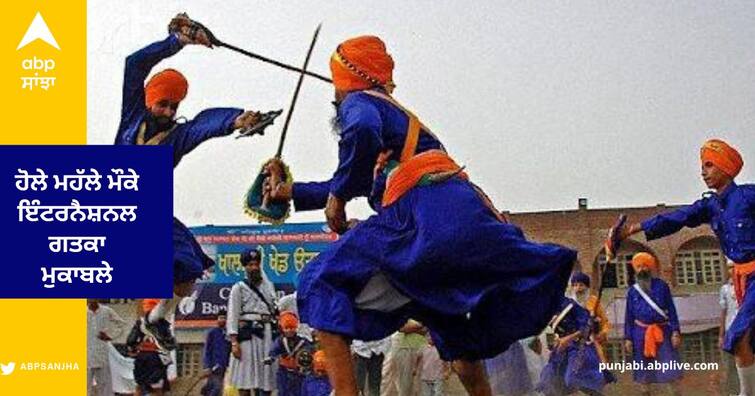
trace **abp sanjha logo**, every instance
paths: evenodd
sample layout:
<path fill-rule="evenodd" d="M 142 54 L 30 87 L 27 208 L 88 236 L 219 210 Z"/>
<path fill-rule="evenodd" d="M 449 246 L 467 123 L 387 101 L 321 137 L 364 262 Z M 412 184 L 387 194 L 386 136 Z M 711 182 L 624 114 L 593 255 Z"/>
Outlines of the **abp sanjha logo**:
<path fill-rule="evenodd" d="M 18 366 L 14 361 L 7 364 L 0 364 L 0 368 L 2 369 L 2 375 L 9 375 L 15 371 L 79 371 L 79 366 L 77 362 L 58 362 L 36 361 L 32 361 L 28 362 L 21 362 Z"/>
<path fill-rule="evenodd" d="M 40 58 L 34 57 L 23 59 L 21 64 L 22 68 L 27 75 L 21 77 L 22 84 L 21 88 L 31 90 L 38 87 L 46 91 L 55 85 L 56 78 L 52 73 L 55 68 L 55 60 L 51 58 Z M 17 47 L 17 51 L 23 48 L 32 42 L 40 40 L 60 51 L 61 49 L 52 33 L 39 11 L 35 16 Z"/>

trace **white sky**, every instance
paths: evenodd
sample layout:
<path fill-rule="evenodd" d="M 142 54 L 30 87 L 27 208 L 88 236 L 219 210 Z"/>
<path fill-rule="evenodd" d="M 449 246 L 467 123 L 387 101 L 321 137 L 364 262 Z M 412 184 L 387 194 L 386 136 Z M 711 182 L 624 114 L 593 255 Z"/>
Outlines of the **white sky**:
<path fill-rule="evenodd" d="M 577 197 L 588 197 L 590 207 L 644 206 L 659 203 L 686 203 L 698 198 L 705 187 L 699 177 L 698 147 L 709 137 L 720 137 L 738 147 L 746 162 L 738 182 L 753 181 L 755 151 L 755 3 L 743 1 L 714 2 L 598 1 L 548 2 L 359 1 L 200 1 L 88 1 L 88 139 L 90 144 L 112 144 L 118 123 L 124 58 L 132 52 L 166 36 L 167 22 L 182 10 L 212 29 L 222 41 L 296 65 L 302 64 L 314 27 L 322 20 L 323 26 L 309 69 L 328 74 L 328 57 L 338 43 L 354 35 L 375 34 L 383 38 L 395 60 L 396 98 L 411 109 L 438 134 L 450 152 L 501 209 L 517 212 L 576 208 Z M 186 157 L 175 171 L 175 214 L 189 225 L 250 223 L 241 210 L 242 197 L 263 161 L 274 154 L 284 117 L 263 136 L 239 140 L 224 138 L 208 141 Z M 211 50 L 190 46 L 155 68 L 177 67 L 190 81 L 189 95 L 178 111 L 189 119 L 205 107 L 237 106 L 261 111 L 287 107 L 298 75 L 222 49 Z M 332 88 L 316 79 L 305 79 L 283 153 L 298 181 L 328 179 L 337 164 L 337 142 L 330 131 Z M 346 207 L 350 217 L 364 217 L 371 213 L 363 199 Z M 321 211 L 293 215 L 292 221 L 318 221 L 324 218 Z"/>

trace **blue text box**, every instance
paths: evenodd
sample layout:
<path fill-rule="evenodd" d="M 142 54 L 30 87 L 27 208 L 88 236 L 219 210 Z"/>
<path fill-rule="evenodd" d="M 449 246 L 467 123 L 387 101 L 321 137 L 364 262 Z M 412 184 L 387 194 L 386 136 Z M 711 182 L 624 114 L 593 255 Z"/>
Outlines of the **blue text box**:
<path fill-rule="evenodd" d="M 173 178 L 172 151 L 169 146 L 0 146 L 0 226 L 3 230 L 5 276 L 0 277 L 0 298 L 163 298 L 172 296 L 173 282 L 172 214 L 173 210 Z M 43 268 L 51 275 L 54 268 L 68 268 L 43 282 Z M 73 275 L 70 283 L 64 274 L 61 280 L 60 273 Z M 57 237 L 75 237 L 66 240 Z"/>

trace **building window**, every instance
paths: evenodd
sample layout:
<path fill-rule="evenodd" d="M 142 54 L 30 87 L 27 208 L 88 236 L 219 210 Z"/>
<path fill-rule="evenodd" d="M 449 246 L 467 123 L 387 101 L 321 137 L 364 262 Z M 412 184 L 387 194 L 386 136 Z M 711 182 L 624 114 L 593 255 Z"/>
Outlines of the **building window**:
<path fill-rule="evenodd" d="M 700 363 L 719 362 L 721 358 L 721 351 L 718 347 L 718 328 L 714 328 L 707 330 L 683 335 L 682 350 L 682 360 L 691 363 Z"/>
<path fill-rule="evenodd" d="M 633 256 L 636 252 L 628 254 L 619 254 L 611 264 L 605 267 L 604 284 L 604 288 L 625 288 L 634 283 L 634 271 L 631 265 L 631 261 Z M 604 253 L 601 253 L 598 257 L 598 265 L 603 265 L 606 259 Z"/>
<path fill-rule="evenodd" d="M 631 356 L 627 356 L 624 347 L 624 339 L 612 339 L 604 343 L 603 346 L 606 358 L 608 362 L 620 363 L 629 361 L 633 360 Z"/>
<path fill-rule="evenodd" d="M 717 285 L 722 283 L 724 271 L 725 261 L 720 250 L 716 249 L 698 249 L 694 250 L 681 250 L 676 254 L 675 267 L 675 274 L 678 285 Z"/>
<path fill-rule="evenodd" d="M 192 376 L 199 375 L 202 370 L 202 362 L 203 344 L 179 344 L 176 357 L 177 363 L 177 374 L 179 377 L 186 376 Z"/>

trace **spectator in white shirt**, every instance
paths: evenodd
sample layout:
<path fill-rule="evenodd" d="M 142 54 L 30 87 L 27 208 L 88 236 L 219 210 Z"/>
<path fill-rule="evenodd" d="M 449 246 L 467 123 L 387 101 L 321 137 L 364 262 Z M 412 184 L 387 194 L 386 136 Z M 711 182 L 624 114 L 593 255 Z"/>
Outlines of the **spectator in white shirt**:
<path fill-rule="evenodd" d="M 448 379 L 450 371 L 450 365 L 446 362 L 442 361 L 437 350 L 429 336 L 428 337 L 428 342 L 421 350 L 418 366 L 420 370 L 420 377 L 422 382 L 421 389 L 421 396 L 444 396 L 444 381 Z"/>
<path fill-rule="evenodd" d="M 116 312 L 109 307 L 102 305 L 96 300 L 88 298 L 87 303 L 88 308 L 87 313 L 87 396 L 113 396 L 112 379 L 109 362 L 108 349 L 108 343 L 119 336 L 124 330 L 126 323 Z"/>

